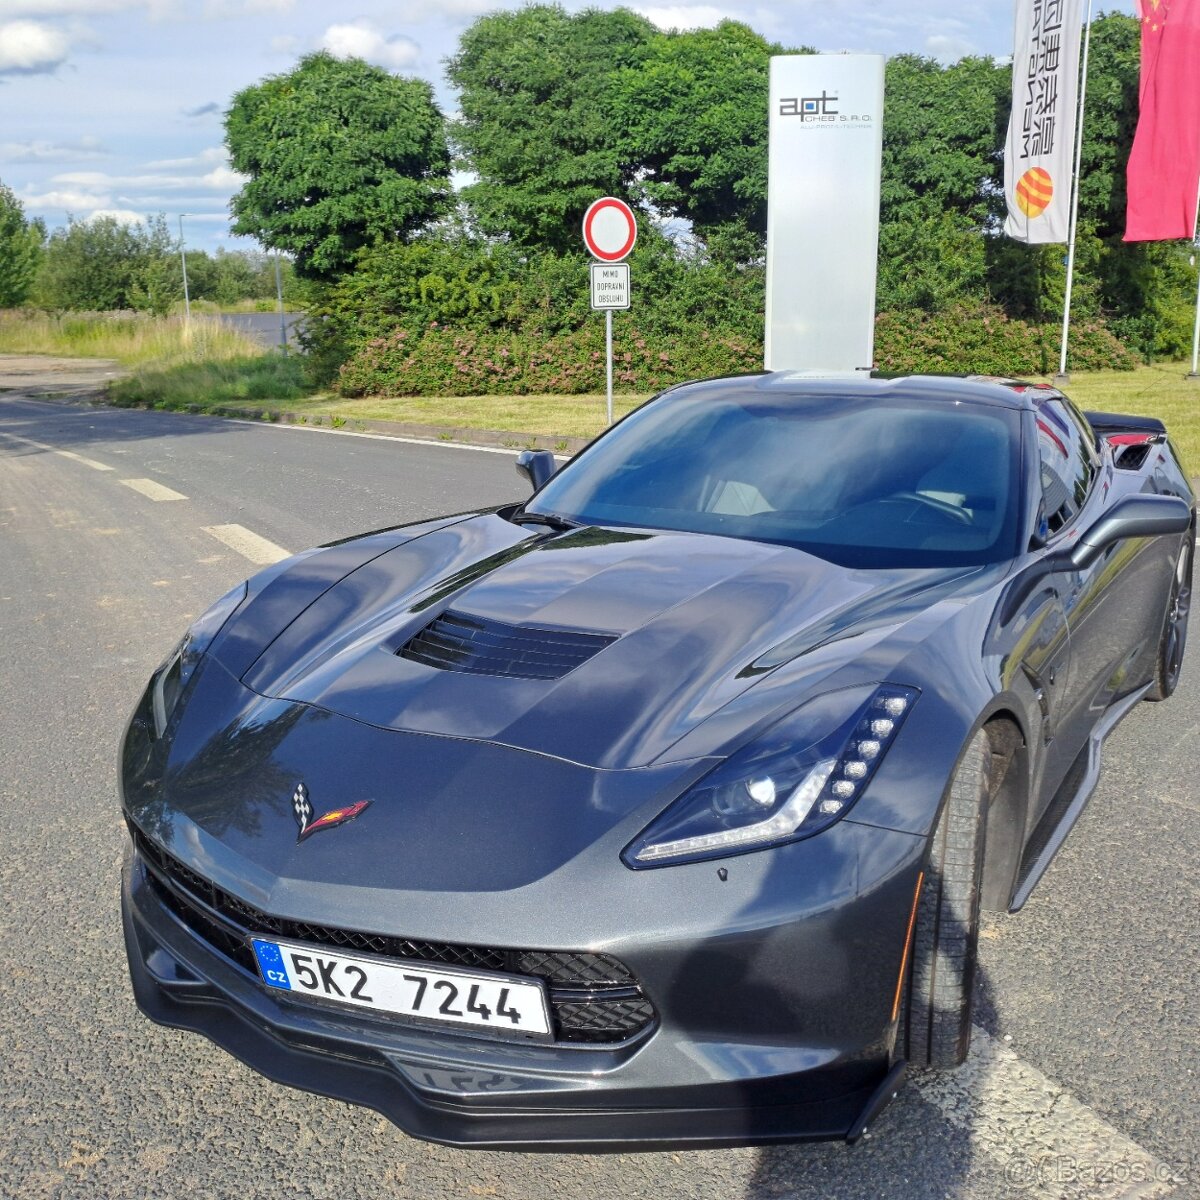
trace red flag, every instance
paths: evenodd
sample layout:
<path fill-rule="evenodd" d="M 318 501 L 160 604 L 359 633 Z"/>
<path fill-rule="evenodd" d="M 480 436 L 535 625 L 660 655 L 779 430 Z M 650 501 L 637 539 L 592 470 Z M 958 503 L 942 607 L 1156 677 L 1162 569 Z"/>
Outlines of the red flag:
<path fill-rule="evenodd" d="M 1193 238 L 1200 187 L 1200 0 L 1137 0 L 1141 27 L 1141 69 L 1139 95 L 1139 119 L 1127 170 L 1127 215 L 1126 242 Z"/>

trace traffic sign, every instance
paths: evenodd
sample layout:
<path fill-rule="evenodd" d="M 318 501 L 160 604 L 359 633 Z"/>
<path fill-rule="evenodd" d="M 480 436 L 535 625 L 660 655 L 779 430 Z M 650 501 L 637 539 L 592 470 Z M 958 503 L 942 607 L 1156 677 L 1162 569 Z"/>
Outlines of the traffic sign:
<path fill-rule="evenodd" d="M 607 263 L 616 263 L 627 257 L 634 247 L 637 237 L 637 224 L 633 211 L 625 202 L 613 197 L 604 197 L 590 204 L 583 219 L 583 235 L 586 247 L 593 257 Z"/>
<path fill-rule="evenodd" d="M 630 309 L 630 266 L 626 263 L 592 263 L 590 267 L 591 285 L 591 309 L 596 310 Z"/>

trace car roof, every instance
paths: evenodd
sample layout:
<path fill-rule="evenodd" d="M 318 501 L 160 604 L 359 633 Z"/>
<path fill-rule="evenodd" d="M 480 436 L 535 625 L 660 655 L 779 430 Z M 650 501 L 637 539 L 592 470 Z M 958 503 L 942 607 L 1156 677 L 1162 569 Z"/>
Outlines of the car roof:
<path fill-rule="evenodd" d="M 1030 410 L 1050 399 L 1064 399 L 1062 392 L 1052 386 L 1019 379 L 985 375 L 896 375 L 880 372 L 773 371 L 726 377 L 683 384 L 680 388 L 729 392 L 732 384 L 739 390 L 764 394 L 803 397 L 837 396 L 866 399 L 875 397 L 881 400 L 946 400 Z"/>

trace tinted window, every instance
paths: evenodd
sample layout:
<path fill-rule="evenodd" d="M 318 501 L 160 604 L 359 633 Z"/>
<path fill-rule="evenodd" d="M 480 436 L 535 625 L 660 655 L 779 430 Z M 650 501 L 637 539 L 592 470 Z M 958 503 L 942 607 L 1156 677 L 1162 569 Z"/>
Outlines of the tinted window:
<path fill-rule="evenodd" d="M 1072 521 L 1086 499 L 1096 468 L 1094 449 L 1080 422 L 1069 408 L 1059 401 L 1052 400 L 1039 405 L 1036 418 L 1043 496 L 1044 536 L 1052 536 Z"/>
<path fill-rule="evenodd" d="M 630 417 L 551 480 L 528 508 L 558 514 L 589 524 L 638 526 L 728 535 L 794 546 L 844 565 L 868 567 L 975 564 L 1013 556 L 1018 532 L 1017 459 L 1019 421 L 1016 411 L 947 401 L 918 402 L 856 397 L 784 395 L 707 387 L 671 392 Z"/>

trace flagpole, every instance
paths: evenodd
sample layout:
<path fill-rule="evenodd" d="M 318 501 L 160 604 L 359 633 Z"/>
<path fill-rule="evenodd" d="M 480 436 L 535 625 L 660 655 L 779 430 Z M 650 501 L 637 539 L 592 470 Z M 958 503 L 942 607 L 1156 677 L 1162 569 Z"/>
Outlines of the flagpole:
<path fill-rule="evenodd" d="M 1200 179 L 1198 179 L 1197 188 L 1197 214 L 1195 223 L 1193 244 L 1194 248 L 1193 260 L 1197 269 L 1197 294 L 1196 313 L 1193 334 L 1191 370 L 1187 377 L 1190 380 L 1200 380 Z"/>
<path fill-rule="evenodd" d="M 1093 0 L 1088 0 L 1087 20 L 1084 38 L 1078 108 L 1074 170 L 1072 182 L 1072 206 L 1070 223 L 1059 371 L 1055 378 L 1056 382 L 1068 382 L 1067 365 L 1068 339 L 1073 283 L 1078 215 L 1081 165 L 1089 56 L 1093 6 Z"/>

